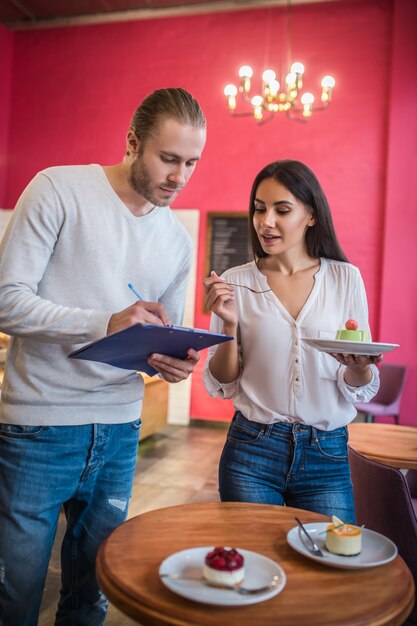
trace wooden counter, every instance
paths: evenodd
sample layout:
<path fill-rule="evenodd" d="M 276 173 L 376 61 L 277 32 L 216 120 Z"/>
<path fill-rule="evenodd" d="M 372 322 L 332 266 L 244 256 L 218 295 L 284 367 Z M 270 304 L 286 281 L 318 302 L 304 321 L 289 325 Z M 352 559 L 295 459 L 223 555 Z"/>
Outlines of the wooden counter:
<path fill-rule="evenodd" d="M 167 422 L 168 404 L 168 394 L 169 384 L 157 376 L 150 377 L 143 373 L 145 385 L 145 391 L 142 408 L 142 424 L 140 436 L 141 440 L 157 432 L 166 426 Z"/>

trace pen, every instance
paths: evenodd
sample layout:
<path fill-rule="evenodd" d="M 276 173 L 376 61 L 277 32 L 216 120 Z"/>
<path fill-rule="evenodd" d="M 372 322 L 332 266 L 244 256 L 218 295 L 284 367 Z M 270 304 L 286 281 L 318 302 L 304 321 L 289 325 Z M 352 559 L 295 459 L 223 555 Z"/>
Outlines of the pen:
<path fill-rule="evenodd" d="M 134 294 L 138 299 L 138 300 L 143 301 L 143 299 L 139 293 L 135 288 L 131 282 L 130 284 L 129 282 L 128 287 Z M 152 314 L 157 317 L 160 317 L 155 313 L 153 312 Z"/>
<path fill-rule="evenodd" d="M 133 283 L 129 283 L 128 286 L 128 287 L 135 295 L 138 299 L 138 300 L 143 301 L 143 298 L 141 296 L 132 284 Z"/>

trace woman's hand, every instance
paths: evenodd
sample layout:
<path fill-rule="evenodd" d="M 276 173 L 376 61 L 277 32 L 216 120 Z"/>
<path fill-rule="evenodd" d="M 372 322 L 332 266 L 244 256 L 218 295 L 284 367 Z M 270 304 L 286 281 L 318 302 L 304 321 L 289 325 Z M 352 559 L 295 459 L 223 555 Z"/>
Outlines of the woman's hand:
<path fill-rule="evenodd" d="M 230 285 L 216 274 L 213 270 L 208 278 L 203 278 L 203 283 L 206 294 L 205 303 L 207 308 L 221 318 L 228 327 L 236 327 L 238 323 L 238 317 L 235 300 L 234 287 Z"/>
<path fill-rule="evenodd" d="M 370 370 L 370 365 L 381 362 L 383 358 L 382 354 L 374 355 L 356 355 L 350 354 L 332 353 L 331 356 L 333 356 L 337 361 L 346 366 L 346 369 L 344 377 L 347 384 L 354 387 L 362 386 L 369 383 L 372 379 L 372 374 Z"/>

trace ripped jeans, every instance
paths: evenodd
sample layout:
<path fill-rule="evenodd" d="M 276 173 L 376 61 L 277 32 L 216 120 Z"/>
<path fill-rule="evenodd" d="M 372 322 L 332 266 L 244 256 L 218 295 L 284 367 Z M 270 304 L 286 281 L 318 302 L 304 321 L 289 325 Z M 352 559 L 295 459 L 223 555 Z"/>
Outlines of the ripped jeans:
<path fill-rule="evenodd" d="M 47 571 L 61 507 L 63 504 L 67 522 L 66 532 L 62 543 L 61 562 L 61 590 L 55 624 L 61 626 L 101 626 L 104 622 L 108 602 L 96 583 L 95 562 L 98 547 L 111 531 L 126 519 L 134 474 L 141 421 L 137 420 L 126 424 L 95 424 L 76 426 L 19 426 L 0 423 L 0 626 L 36 626 Z"/>

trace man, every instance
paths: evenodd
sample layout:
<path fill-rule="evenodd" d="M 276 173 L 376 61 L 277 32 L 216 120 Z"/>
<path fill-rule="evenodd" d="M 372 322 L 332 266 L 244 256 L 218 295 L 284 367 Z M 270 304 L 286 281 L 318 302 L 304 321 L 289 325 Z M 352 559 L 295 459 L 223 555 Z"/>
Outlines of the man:
<path fill-rule="evenodd" d="M 136 460 L 144 383 L 137 373 L 99 363 L 68 359 L 68 354 L 86 343 L 139 322 L 158 324 L 181 324 L 187 279 L 191 264 L 191 240 L 168 207 L 189 179 L 202 152 L 206 135 L 204 115 L 195 99 L 181 88 L 160 89 L 149 95 L 135 111 L 126 140 L 126 153 L 122 162 L 105 168 L 98 165 L 55 167 L 42 171 L 33 179 L 20 198 L 0 248 L 0 329 L 11 336 L 0 407 L 0 626 L 36 626 L 40 603 L 60 509 L 63 504 L 68 525 L 62 546 L 62 589 L 55 623 L 94 626 L 104 623 L 107 603 L 95 580 L 95 559 L 98 546 L 113 529 L 126 519 Z M 166 381 L 177 382 L 189 376 L 200 356 L 191 349 L 184 360 L 154 354 L 148 360 Z M 129 283 L 135 284 L 145 301 L 134 302 Z"/>

